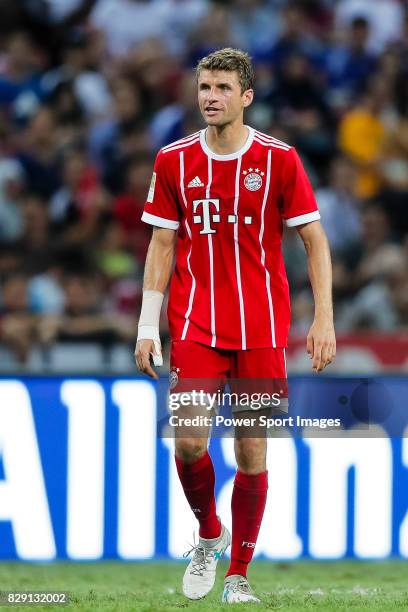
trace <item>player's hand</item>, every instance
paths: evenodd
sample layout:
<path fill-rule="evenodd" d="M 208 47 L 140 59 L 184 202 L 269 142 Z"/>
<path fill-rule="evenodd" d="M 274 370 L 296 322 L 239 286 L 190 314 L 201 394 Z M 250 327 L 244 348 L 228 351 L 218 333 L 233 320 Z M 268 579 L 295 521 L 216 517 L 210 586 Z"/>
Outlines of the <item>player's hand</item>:
<path fill-rule="evenodd" d="M 152 353 L 158 355 L 155 348 L 154 341 L 149 339 L 143 339 L 138 341 L 137 341 L 134 354 L 137 367 L 142 372 L 146 374 L 153 379 L 158 380 L 158 376 L 151 364 L 150 358 Z"/>
<path fill-rule="evenodd" d="M 312 370 L 315 372 L 320 372 L 328 365 L 332 362 L 336 354 L 336 341 L 334 328 L 332 320 L 320 319 L 315 319 L 310 329 L 307 339 L 307 351 L 312 361 Z"/>

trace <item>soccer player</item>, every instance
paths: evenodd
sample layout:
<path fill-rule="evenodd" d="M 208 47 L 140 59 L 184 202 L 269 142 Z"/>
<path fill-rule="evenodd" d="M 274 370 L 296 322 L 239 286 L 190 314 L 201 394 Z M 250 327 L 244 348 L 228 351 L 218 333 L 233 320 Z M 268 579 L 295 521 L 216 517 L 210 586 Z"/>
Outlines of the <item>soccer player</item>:
<path fill-rule="evenodd" d="M 309 273 L 315 301 L 315 317 L 307 338 L 307 348 L 315 373 L 322 370 L 334 359 L 335 347 L 331 292 L 331 263 L 327 239 L 321 226 L 315 198 L 299 157 L 292 146 L 243 124 L 244 111 L 253 101 L 253 70 L 249 56 L 240 50 L 225 48 L 202 58 L 197 67 L 198 103 L 207 128 L 162 148 L 157 155 L 151 184 L 142 219 L 154 226 L 145 266 L 143 299 L 135 355 L 138 369 L 155 379 L 157 375 L 151 363 L 159 365 L 161 357 L 159 318 L 164 294 L 171 276 L 168 312 L 171 339 L 170 372 L 172 391 L 185 389 L 191 379 L 215 380 L 215 387 L 227 379 L 286 379 L 285 354 L 290 318 L 289 292 L 281 249 L 283 223 L 298 230 L 306 249 Z M 199 523 L 199 539 L 183 578 L 183 591 L 190 600 L 204 597 L 214 586 L 216 564 L 232 540 L 231 561 L 226 577 L 222 599 L 225 603 L 258 602 L 247 581 L 247 567 L 252 558 L 265 507 L 268 486 L 266 466 L 266 441 L 264 436 L 237 435 L 234 439 L 237 468 L 232 497 L 232 538 L 216 513 L 213 464 L 208 451 L 208 428 L 187 436 L 175 435 L 176 466 L 185 495 Z M 172 264 L 177 249 L 175 270 Z"/>

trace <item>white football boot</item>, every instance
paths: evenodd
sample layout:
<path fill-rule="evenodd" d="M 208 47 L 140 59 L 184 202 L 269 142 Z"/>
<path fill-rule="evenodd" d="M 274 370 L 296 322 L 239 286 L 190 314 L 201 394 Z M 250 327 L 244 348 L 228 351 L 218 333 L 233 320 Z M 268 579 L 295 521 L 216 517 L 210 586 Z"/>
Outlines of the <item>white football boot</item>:
<path fill-rule="evenodd" d="M 214 585 L 216 574 L 217 563 L 221 559 L 231 542 L 231 537 L 229 532 L 225 526 L 221 524 L 221 533 L 219 537 L 214 539 L 209 539 L 199 538 L 198 544 L 194 544 L 190 550 L 182 556 L 187 557 L 193 551 L 193 556 L 183 576 L 183 592 L 186 597 L 190 599 L 200 599 L 206 596 L 210 592 Z"/>
<path fill-rule="evenodd" d="M 231 575 L 225 578 L 224 589 L 222 596 L 222 603 L 234 604 L 237 603 L 261 603 L 260 599 L 259 599 L 253 595 L 252 590 L 246 578 L 240 575 Z"/>

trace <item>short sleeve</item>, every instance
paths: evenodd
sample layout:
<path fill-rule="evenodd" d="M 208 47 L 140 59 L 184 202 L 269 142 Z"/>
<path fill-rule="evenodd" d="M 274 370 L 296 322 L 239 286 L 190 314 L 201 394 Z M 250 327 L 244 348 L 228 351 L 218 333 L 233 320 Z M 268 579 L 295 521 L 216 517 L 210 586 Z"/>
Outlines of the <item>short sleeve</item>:
<path fill-rule="evenodd" d="M 285 159 L 282 169 L 281 210 L 281 215 L 288 227 L 292 227 L 314 221 L 320 219 L 320 215 L 311 185 L 299 156 L 294 148 L 291 148 L 289 152 L 285 155 Z"/>
<path fill-rule="evenodd" d="M 177 230 L 180 223 L 180 218 L 177 191 L 175 187 L 174 175 L 171 170 L 170 165 L 170 158 L 159 151 L 155 163 L 149 190 L 143 212 L 142 217 L 142 221 L 155 226 L 170 229 Z"/>

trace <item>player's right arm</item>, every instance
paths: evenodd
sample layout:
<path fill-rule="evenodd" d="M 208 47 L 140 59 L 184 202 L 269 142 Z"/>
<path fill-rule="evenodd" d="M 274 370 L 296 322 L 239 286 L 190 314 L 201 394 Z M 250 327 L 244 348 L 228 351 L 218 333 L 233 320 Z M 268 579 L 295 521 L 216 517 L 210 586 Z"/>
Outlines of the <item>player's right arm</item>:
<path fill-rule="evenodd" d="M 142 306 L 138 329 L 138 338 L 135 350 L 135 358 L 138 369 L 142 372 L 155 379 L 159 378 L 150 363 L 150 355 L 161 356 L 159 329 L 160 312 L 165 292 L 171 276 L 175 251 L 177 232 L 171 229 L 154 227 L 146 259 L 144 275 L 143 298 Z"/>
<path fill-rule="evenodd" d="M 153 225 L 153 232 L 146 259 L 144 277 L 143 297 L 142 306 L 138 327 L 138 335 L 135 351 L 135 358 L 138 369 L 154 379 L 159 378 L 151 365 L 151 356 L 156 367 L 162 365 L 161 346 L 159 332 L 160 313 L 164 295 L 172 273 L 180 214 L 177 192 L 175 185 L 175 170 L 172 164 L 172 158 L 160 151 L 157 156 L 151 184 L 141 220 Z"/>

